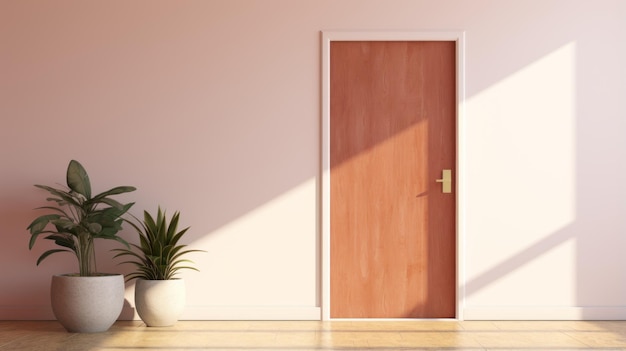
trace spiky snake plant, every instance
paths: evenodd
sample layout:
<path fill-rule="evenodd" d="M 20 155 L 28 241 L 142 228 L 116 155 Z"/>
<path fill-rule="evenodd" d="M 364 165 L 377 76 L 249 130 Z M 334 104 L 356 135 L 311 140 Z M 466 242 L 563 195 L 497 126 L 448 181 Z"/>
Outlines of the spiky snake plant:
<path fill-rule="evenodd" d="M 180 214 L 177 210 L 169 222 L 165 213 L 159 206 L 156 219 L 145 210 L 143 221 L 136 219 L 139 225 L 128 221 L 135 229 L 139 236 L 139 244 L 131 244 L 131 249 L 115 249 L 118 253 L 114 257 L 129 256 L 129 260 L 122 262 L 134 265 L 136 270 L 125 277 L 127 281 L 139 278 L 147 280 L 166 280 L 173 279 L 178 271 L 184 269 L 199 270 L 185 263 L 194 263 L 181 257 L 191 252 L 205 252 L 201 250 L 185 250 L 187 245 L 178 244 L 184 234 L 188 231 L 189 227 L 177 231 Z"/>

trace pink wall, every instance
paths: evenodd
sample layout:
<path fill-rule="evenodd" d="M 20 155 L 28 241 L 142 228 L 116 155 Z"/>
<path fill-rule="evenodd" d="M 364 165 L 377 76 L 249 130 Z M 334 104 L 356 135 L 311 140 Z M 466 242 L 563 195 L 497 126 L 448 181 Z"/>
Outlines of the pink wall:
<path fill-rule="evenodd" d="M 68 160 L 80 159 L 98 190 L 118 185 L 137 185 L 135 213 L 160 206 L 181 211 L 183 224 L 191 226 L 189 243 L 210 253 L 195 258 L 201 272 L 184 273 L 190 289 L 186 318 L 255 318 L 264 314 L 278 318 L 307 318 L 319 312 L 319 283 L 320 65 L 320 30 L 462 30 L 466 32 L 466 196 L 467 222 L 462 224 L 465 241 L 464 274 L 467 286 L 464 307 L 476 317 L 498 316 L 498 312 L 541 306 L 577 311 L 592 311 L 577 318 L 597 316 L 599 306 L 609 309 L 605 316 L 626 316 L 626 259 L 623 252 L 626 223 L 624 215 L 626 146 L 624 137 L 626 108 L 622 104 L 626 81 L 625 2 L 618 0 L 581 0 L 307 1 L 274 0 L 162 1 L 0 1 L 0 236 L 0 269 L 5 280 L 0 291 L 0 319 L 50 318 L 48 295 L 49 275 L 74 270 L 71 257 L 55 256 L 39 268 L 34 264 L 44 246 L 41 242 L 33 252 L 28 251 L 27 226 L 44 196 L 31 185 L 62 182 Z M 99 263 L 102 270 L 124 271 L 108 260 L 104 251 Z M 556 194 L 545 188 L 543 178 L 560 185 Z M 556 90 L 564 93 L 549 103 L 542 99 Z M 518 293 L 530 285 L 537 287 L 536 294 Z M 554 208 L 565 209 L 546 219 Z M 551 88 L 539 94 L 548 81 Z M 280 315 L 263 309 L 280 310 Z"/>

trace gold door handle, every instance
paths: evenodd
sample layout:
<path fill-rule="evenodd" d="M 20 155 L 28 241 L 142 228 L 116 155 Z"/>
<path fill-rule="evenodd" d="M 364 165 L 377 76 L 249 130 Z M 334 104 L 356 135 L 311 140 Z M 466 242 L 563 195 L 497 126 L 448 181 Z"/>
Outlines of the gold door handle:
<path fill-rule="evenodd" d="M 442 170 L 442 178 L 440 179 L 436 179 L 436 182 L 441 183 L 442 183 L 442 193 L 451 193 L 452 185 L 452 181 L 451 170 L 449 169 L 446 169 Z"/>

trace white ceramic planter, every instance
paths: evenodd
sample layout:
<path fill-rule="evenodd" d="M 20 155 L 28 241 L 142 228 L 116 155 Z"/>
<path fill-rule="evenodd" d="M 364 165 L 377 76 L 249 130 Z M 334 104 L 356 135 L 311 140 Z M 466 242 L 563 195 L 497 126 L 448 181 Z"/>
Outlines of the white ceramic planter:
<path fill-rule="evenodd" d="M 89 276 L 84 277 L 67 275 L 53 275 L 51 285 L 51 301 L 53 313 L 59 322 L 70 332 L 83 332 L 87 333 L 107 331 L 118 318 L 122 310 L 124 302 L 124 277 L 120 274 L 109 274 L 111 275 Z"/>
<path fill-rule="evenodd" d="M 152 327 L 157 327 L 172 326 L 178 321 L 184 310 L 186 293 L 184 280 L 180 279 L 164 280 L 148 280 L 138 279 L 135 288 L 135 303 L 138 314 L 147 326 Z"/>

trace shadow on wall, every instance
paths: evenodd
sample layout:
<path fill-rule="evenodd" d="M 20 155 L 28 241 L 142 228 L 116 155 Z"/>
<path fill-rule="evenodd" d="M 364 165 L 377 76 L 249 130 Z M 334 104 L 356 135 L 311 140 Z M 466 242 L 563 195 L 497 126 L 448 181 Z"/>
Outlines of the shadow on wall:
<path fill-rule="evenodd" d="M 610 40 L 587 34 L 588 27 L 582 25 L 572 28 L 562 28 L 551 35 L 557 39 L 549 50 L 479 91 L 470 92 L 468 104 L 476 115 L 487 112 L 500 117 L 492 122 L 501 136 L 494 136 L 487 131 L 481 135 L 485 140 L 472 159 L 474 166 L 470 165 L 469 197 L 489 194 L 489 188 L 504 189 L 501 193 L 484 199 L 500 206 L 482 212 L 468 207 L 467 214 L 471 227 L 467 239 L 470 248 L 468 255 L 477 254 L 480 243 L 473 242 L 477 221 L 482 228 L 503 236 L 492 238 L 494 255 L 500 263 L 483 266 L 480 274 L 468 278 L 465 287 L 467 299 L 476 298 L 487 306 L 490 300 L 508 303 L 514 308 L 533 307 L 533 297 L 538 296 L 553 303 L 547 305 L 579 308 L 578 314 L 571 312 L 569 318 L 592 319 L 624 319 L 624 313 L 610 308 L 623 305 L 626 283 L 623 272 L 624 260 L 618 249 L 626 240 L 620 235 L 626 228 L 619 202 L 625 189 L 608 180 L 615 178 L 615 160 L 623 159 L 624 141 L 618 134 L 624 127 L 619 111 L 617 92 L 606 88 L 619 85 L 620 74 L 613 74 L 596 67 L 597 52 L 604 52 L 608 58 L 607 67 L 620 67 L 618 60 L 625 53 Z M 535 283 L 526 295 L 528 300 L 520 305 L 520 297 L 503 298 L 511 289 L 489 290 L 495 284 L 516 276 L 524 276 Z M 493 160 L 498 159 L 492 145 L 513 145 L 507 158 L 494 165 Z M 473 107 L 481 104 L 489 107 L 480 112 Z M 600 105 L 605 113 L 595 113 Z M 514 95 L 516 87 L 525 87 Z"/>

